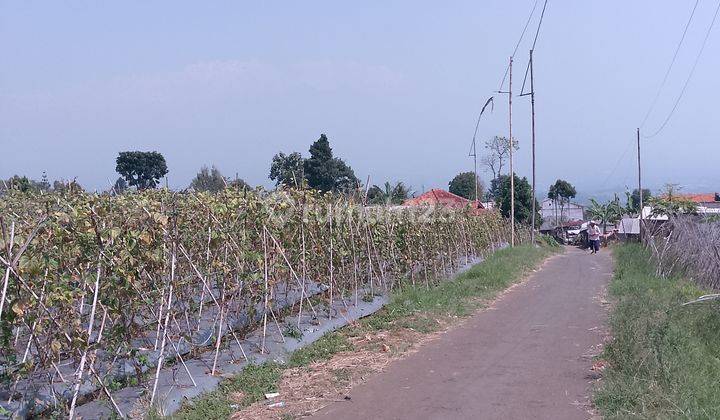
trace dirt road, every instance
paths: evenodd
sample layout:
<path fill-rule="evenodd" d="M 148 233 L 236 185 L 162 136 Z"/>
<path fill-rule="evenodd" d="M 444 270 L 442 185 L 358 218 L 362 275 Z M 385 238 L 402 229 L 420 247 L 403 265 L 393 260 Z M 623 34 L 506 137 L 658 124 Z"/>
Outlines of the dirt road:
<path fill-rule="evenodd" d="M 600 297 L 612 274 L 612 261 L 608 251 L 604 249 L 596 256 L 573 248 L 568 248 L 564 254 L 553 258 L 527 280 L 506 295 L 488 310 L 480 312 L 466 322 L 352 390 L 350 401 L 331 404 L 312 418 L 321 419 L 585 419 L 590 417 L 588 400 L 592 360 L 602 340 L 602 329 L 606 314 Z"/>

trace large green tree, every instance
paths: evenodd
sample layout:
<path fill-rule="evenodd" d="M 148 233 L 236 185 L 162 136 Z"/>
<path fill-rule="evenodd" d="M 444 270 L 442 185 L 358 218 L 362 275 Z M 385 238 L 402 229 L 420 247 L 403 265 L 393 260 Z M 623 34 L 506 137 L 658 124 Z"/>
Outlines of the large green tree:
<path fill-rule="evenodd" d="M 269 178 L 275 182 L 277 186 L 283 185 L 289 187 L 294 187 L 299 188 L 303 186 L 305 177 L 304 172 L 304 163 L 301 153 L 295 152 L 286 155 L 281 151 L 273 157 L 270 170 Z"/>
<path fill-rule="evenodd" d="M 479 197 L 482 197 L 484 188 L 479 178 L 472 172 L 462 172 L 455 176 L 449 183 L 449 191 L 452 193 L 471 200 L 476 200 L 476 182 L 477 184 L 477 193 Z"/>
<path fill-rule="evenodd" d="M 157 152 L 125 151 L 127 152 L 120 152 L 116 160 L 116 170 L 127 182 L 131 186 L 135 186 L 138 190 L 142 190 L 156 187 L 160 179 L 168 173 L 168 170 L 164 156 Z"/>
<path fill-rule="evenodd" d="M 569 203 L 570 199 L 574 198 L 577 193 L 575 187 L 567 181 L 558 178 L 555 183 L 551 185 L 548 194 L 548 198 L 552 199 L 555 204 L 556 222 L 558 222 L 557 205 L 560 204 L 560 213 L 559 222 L 562 223 L 564 218 L 564 206 Z"/>
<path fill-rule="evenodd" d="M 514 213 L 516 221 L 522 223 L 530 223 L 532 214 L 532 189 L 526 177 L 520 178 L 514 173 L 514 187 L 515 195 L 514 199 L 515 209 Z M 509 175 L 501 175 L 497 180 L 497 192 L 495 199 L 497 205 L 500 209 L 502 215 L 506 217 L 510 217 L 511 201 L 511 184 Z M 536 220 L 541 221 L 540 213 L 536 213 Z M 540 208 L 536 200 L 536 210 Z"/>
<path fill-rule="evenodd" d="M 325 192 L 331 191 L 340 192 L 347 192 L 357 187 L 358 181 L 351 167 L 339 158 L 335 158 L 326 135 L 322 134 L 320 138 L 312 144 L 309 150 L 311 156 L 304 161 L 304 173 L 309 187 L 315 189 Z"/>

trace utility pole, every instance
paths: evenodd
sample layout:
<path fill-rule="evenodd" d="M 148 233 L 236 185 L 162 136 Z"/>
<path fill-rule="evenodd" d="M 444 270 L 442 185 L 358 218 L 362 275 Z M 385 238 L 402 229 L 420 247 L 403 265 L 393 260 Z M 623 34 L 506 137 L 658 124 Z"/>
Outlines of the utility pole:
<path fill-rule="evenodd" d="M 509 159 L 511 199 L 510 209 L 511 229 L 511 246 L 514 246 L 515 242 L 515 222 L 514 215 L 515 211 L 514 207 L 514 181 L 513 158 L 513 148 L 512 125 L 512 68 L 513 58 L 511 55 L 509 63 L 509 90 L 508 94 L 509 102 Z"/>
<path fill-rule="evenodd" d="M 531 243 L 534 244 L 536 224 L 536 177 L 535 141 L 535 105 L 533 67 L 533 50 L 531 49 L 529 53 L 530 93 L 522 93 L 518 96 L 525 96 L 529 95 L 531 97 L 532 133 L 532 207 Z M 557 211 L 556 213 L 556 226 L 557 224 Z"/>
<path fill-rule="evenodd" d="M 508 94 L 509 102 L 509 153 L 510 187 L 510 194 L 511 198 L 510 209 L 511 235 L 511 246 L 514 246 L 515 241 L 514 196 L 515 195 L 514 188 L 513 154 L 512 122 L 512 68 L 513 58 L 511 55 L 509 62 L 509 89 L 507 92 L 503 91 L 496 91 L 499 93 Z"/>
<path fill-rule="evenodd" d="M 473 152 L 472 154 L 474 162 L 474 177 L 475 191 L 475 195 L 474 195 L 476 203 L 476 207 L 477 207 L 477 203 L 480 199 L 478 195 L 478 185 L 477 164 L 476 143 L 475 139 L 474 137 L 472 146 L 473 148 Z"/>
<path fill-rule="evenodd" d="M 643 213 L 644 206 L 643 201 L 643 194 L 641 178 L 641 169 L 640 134 L 640 130 L 641 129 L 637 128 L 637 154 L 638 176 L 639 205 L 640 209 L 639 224 L 639 237 L 642 244 L 643 238 L 643 226 L 644 222 Z"/>

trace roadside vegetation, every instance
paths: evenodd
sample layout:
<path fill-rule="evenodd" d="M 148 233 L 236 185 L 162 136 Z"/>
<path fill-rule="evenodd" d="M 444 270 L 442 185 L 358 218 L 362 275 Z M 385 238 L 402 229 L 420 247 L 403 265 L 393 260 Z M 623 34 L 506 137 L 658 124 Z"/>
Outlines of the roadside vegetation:
<path fill-rule="evenodd" d="M 282 391 L 277 387 L 283 372 L 295 368 L 301 368 L 330 359 L 339 353 L 358 351 L 353 344 L 353 338 L 373 333 L 388 334 L 401 330 L 410 330 L 423 334 L 438 330 L 459 317 L 467 316 L 488 303 L 502 291 L 521 280 L 528 272 L 536 268 L 547 257 L 562 250 L 555 242 L 550 240 L 539 247 L 524 245 L 498 251 L 491 255 L 483 262 L 457 276 L 453 281 L 443 282 L 434 287 L 419 286 L 407 287 L 395 293 L 387 306 L 377 313 L 335 332 L 326 335 L 314 343 L 293 353 L 287 364 L 268 363 L 247 368 L 238 376 L 225 380 L 217 390 L 194 400 L 182 408 L 173 418 L 184 419 L 214 419 L 227 418 L 229 414 L 263 399 L 264 393 Z M 389 350 L 378 347 L 377 352 L 386 352 Z M 291 413 L 282 418 L 293 418 Z"/>
<path fill-rule="evenodd" d="M 595 396 L 595 404 L 605 418 L 673 418 L 714 419 L 720 417 L 720 304 L 713 301 L 682 306 L 681 305 L 706 293 L 680 275 L 671 275 L 664 278 L 656 276 L 656 268 L 650 258 L 650 253 L 636 243 L 615 248 L 617 264 L 615 275 L 610 287 L 610 293 L 616 301 L 610 320 L 613 339 L 606 347 L 602 356 L 608 363 L 602 383 Z"/>

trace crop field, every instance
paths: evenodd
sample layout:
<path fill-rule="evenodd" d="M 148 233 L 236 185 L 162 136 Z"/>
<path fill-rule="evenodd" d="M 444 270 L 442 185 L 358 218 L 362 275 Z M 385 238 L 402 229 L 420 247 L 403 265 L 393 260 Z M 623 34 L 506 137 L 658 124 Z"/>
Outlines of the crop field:
<path fill-rule="evenodd" d="M 456 270 L 459 264 L 485 252 L 508 239 L 510 226 L 499 214 L 432 208 L 369 207 L 345 197 L 307 191 L 279 190 L 270 193 L 229 188 L 219 193 L 181 193 L 162 190 L 113 196 L 82 193 L 31 194 L 11 192 L 0 198 L 0 252 L 2 299 L 0 303 L 0 366 L 2 404 L 12 409 L 19 407 L 31 414 L 52 412 L 70 415 L 78 404 L 94 398 L 106 398 L 114 405 L 112 393 L 126 385 L 147 384 L 148 400 L 155 399 L 158 372 L 167 363 L 183 364 L 199 349 L 214 349 L 217 358 L 223 339 L 243 343 L 243 333 L 251 326 L 276 322 L 283 311 L 314 312 L 319 300 L 331 302 L 338 299 L 356 302 L 364 296 L 413 284 L 430 284 Z M 522 228 L 517 233 L 518 242 L 528 241 L 528 232 Z M 216 374 L 214 363 L 207 374 Z"/>

